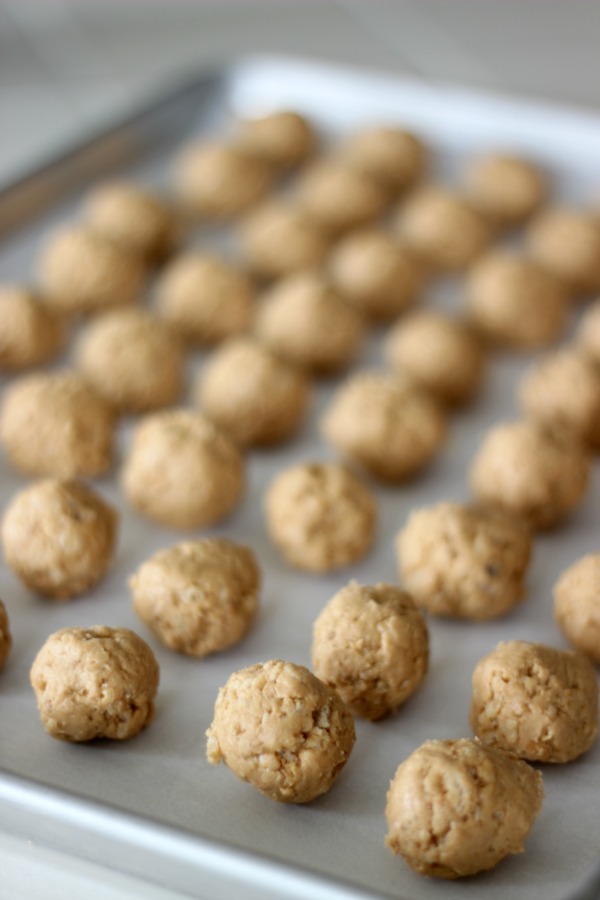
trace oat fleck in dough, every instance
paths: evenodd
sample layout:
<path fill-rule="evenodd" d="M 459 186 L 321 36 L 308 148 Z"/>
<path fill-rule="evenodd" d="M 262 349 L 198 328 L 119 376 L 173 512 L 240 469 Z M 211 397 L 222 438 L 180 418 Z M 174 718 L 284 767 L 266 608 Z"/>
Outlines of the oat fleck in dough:
<path fill-rule="evenodd" d="M 336 235 L 371 223 L 382 215 L 388 204 L 387 192 L 373 179 L 352 168 L 341 159 L 329 158 L 314 163 L 304 171 L 298 184 L 294 198 L 297 205 L 331 234 Z"/>
<path fill-rule="evenodd" d="M 523 852 L 523 844 L 541 808 L 544 794 L 542 775 L 526 763 L 467 739 L 426 741 L 398 767 L 387 794 L 386 817 L 389 829 L 385 844 L 395 853 L 401 854 L 410 866 L 422 875 L 450 879 L 460 878 L 490 869 L 508 855 Z"/>
<path fill-rule="evenodd" d="M 252 550 L 224 539 L 205 539 L 183 543 L 159 551 L 143 564 L 129 582 L 132 593 L 134 610 L 166 646 L 175 651 L 196 657 L 202 657 L 237 644 L 251 628 L 257 612 L 260 571 Z"/>
<path fill-rule="evenodd" d="M 65 322 L 46 308 L 36 294 L 16 285 L 0 285 L 0 371 L 15 372 L 42 365 L 54 359 L 63 347 L 67 330 Z"/>
<path fill-rule="evenodd" d="M 207 527 L 225 518 L 239 502 L 245 486 L 244 463 L 243 458 L 230 438 L 199 413 L 185 409 L 176 409 L 147 415 L 136 427 L 122 472 L 121 481 L 123 489 L 132 506 L 141 514 L 170 528 L 188 530 Z"/>
<path fill-rule="evenodd" d="M 275 279 L 306 269 L 321 266 L 332 242 L 326 231 L 303 211 L 283 202 L 271 200 L 250 213 L 242 222 L 238 231 L 239 245 L 242 259 L 258 277 L 266 279 Z"/>
<path fill-rule="evenodd" d="M 351 376 L 338 390 L 322 418 L 322 432 L 325 438 L 347 458 L 358 463 L 377 478 L 385 482 L 397 483 L 408 479 L 424 469 L 441 449 L 446 435 L 445 415 L 433 398 L 418 388 L 405 376 L 363 371 Z"/>
<path fill-rule="evenodd" d="M 581 653 L 561 650 L 524 641 L 508 641 L 499 643 L 494 651 L 481 659 L 474 670 L 470 718 L 473 731 L 485 744 L 528 760 L 555 763 L 569 762 L 587 751 L 595 741 L 598 728 L 598 687 L 595 670 L 590 661 Z"/>
<path fill-rule="evenodd" d="M 600 554 L 589 554 L 576 562 L 562 573 L 554 589 L 554 617 L 557 624 L 570 643 L 592 660 L 596 665 L 600 665 Z"/>
<path fill-rule="evenodd" d="M 54 738 L 75 742 L 85 742 L 100 738 L 122 740 L 135 736 L 153 720 L 154 702 L 159 680 L 159 667 L 152 651 L 140 637 L 128 629 L 94 626 L 90 628 L 65 628 L 51 635 L 38 653 L 31 670 L 30 677 L 44 729 Z"/>
<path fill-rule="evenodd" d="M 552 432 L 533 422 L 522 421 L 500 423 L 489 431 L 471 465 L 470 478 L 472 490 L 479 501 L 522 517 L 535 529 L 548 529 L 557 525 L 569 516 L 583 500 L 590 477 L 590 459 L 587 452 L 571 434 Z"/>
<path fill-rule="evenodd" d="M 197 394 L 200 407 L 210 419 L 229 433 L 237 443 L 244 445 L 267 446 L 278 444 L 293 436 L 304 420 L 311 392 L 309 379 L 301 370 L 279 358 L 251 338 L 236 338 L 222 345 L 209 359 L 201 374 Z"/>
<path fill-rule="evenodd" d="M 6 609 L 1 599 L 0 602 L 0 672 L 6 664 L 12 645 L 12 640 L 9 625 L 9 621 Z"/>
<path fill-rule="evenodd" d="M 291 169 L 306 161 L 317 149 L 317 135 L 307 118 L 293 111 L 283 110 L 260 117 L 246 119 L 241 121 L 236 139 L 238 143 L 245 151 L 277 169 Z"/>
<path fill-rule="evenodd" d="M 485 365 L 485 356 L 481 343 L 475 334 L 465 323 L 431 310 L 424 310 L 409 314 L 399 319 L 387 336 L 384 349 L 385 358 L 393 370 L 406 373 L 415 383 L 435 396 L 442 402 L 454 406 L 461 406 L 469 402 L 482 384 Z"/>
<path fill-rule="evenodd" d="M 328 791 L 348 760 L 355 741 L 355 731 L 352 716 L 337 694 L 303 666 L 279 660 L 273 660 L 248 667 L 232 674 L 224 687 L 220 689 L 215 705 L 214 720 L 207 732 L 207 759 L 215 765 L 223 761 L 240 779 L 249 783 L 268 797 L 279 802 L 306 803 Z"/>
<path fill-rule="evenodd" d="M 118 412 L 133 413 L 148 411 L 171 405 L 178 400 L 183 390 L 185 357 L 181 343 L 165 322 L 140 309 L 127 309 L 108 312 L 98 317 L 88 325 L 79 338 L 76 354 L 77 362 L 84 375 L 101 396 Z"/>
<path fill-rule="evenodd" d="M 510 155 L 490 154 L 475 159 L 467 170 L 465 180 L 467 194 L 475 207 L 495 224 L 501 226 L 513 226 L 519 224 L 531 216 L 544 200 L 548 191 L 547 179 L 540 168 L 528 160 Z"/>
<path fill-rule="evenodd" d="M 112 562 L 117 544 L 119 518 L 117 511 L 92 489 L 80 482 L 48 479 L 36 483 L 17 494 L 6 509 L 2 521 L 2 540 L 5 559 L 8 565 L 29 588 L 53 599 L 66 600 L 84 593 L 95 585 L 104 577 Z"/>
<path fill-rule="evenodd" d="M 332 463 L 310 463 L 293 466 L 279 473 L 272 482 L 266 494 L 265 507 L 269 534 L 288 562 L 297 568 L 317 572 L 324 572 L 351 564 L 364 556 L 370 549 L 374 539 L 376 520 L 376 510 L 374 498 L 366 485 L 343 467 Z"/>
<path fill-rule="evenodd" d="M 312 660 L 315 675 L 335 690 L 353 713 L 371 720 L 376 720 L 396 710 L 419 688 L 427 672 L 429 653 L 428 630 L 424 619 L 409 594 L 397 587 L 382 583 L 372 586 L 363 586 L 353 581 L 334 596 L 321 612 L 313 626 Z"/>
<path fill-rule="evenodd" d="M 380 126 L 373 126 L 354 133 L 339 147 L 339 155 L 347 164 L 377 181 L 388 190 L 396 194 L 413 184 L 422 177 L 427 166 L 428 156 L 426 147 L 416 135 L 403 129 Z"/>
<path fill-rule="evenodd" d="M 15 381 L 5 389 L 0 414 L 0 436 L 11 465 L 28 476 L 53 476 L 63 478 L 88 477 L 93 478 L 106 472 L 111 463 L 115 422 L 113 410 L 78 373 L 64 371 L 50 374 L 41 373 L 25 376 Z"/>
<path fill-rule="evenodd" d="M 552 208 L 541 212 L 532 222 L 527 233 L 527 244 L 532 257 L 549 271 L 561 279 L 574 294 L 585 294 L 598 290 L 600 286 L 600 226 L 591 215 L 573 209 L 561 208 Z"/>

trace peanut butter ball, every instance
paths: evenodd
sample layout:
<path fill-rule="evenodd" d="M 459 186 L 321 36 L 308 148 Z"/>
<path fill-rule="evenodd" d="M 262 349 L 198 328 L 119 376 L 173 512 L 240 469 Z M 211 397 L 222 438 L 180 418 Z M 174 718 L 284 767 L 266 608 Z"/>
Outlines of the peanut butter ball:
<path fill-rule="evenodd" d="M 1 599 L 0 602 L 0 672 L 6 664 L 12 645 L 12 639 L 9 626 L 9 621 L 7 611 Z"/>
<path fill-rule="evenodd" d="M 331 242 L 327 232 L 303 211 L 280 201 L 271 201 L 259 207 L 245 218 L 238 232 L 241 255 L 244 261 L 257 276 L 266 279 L 273 279 L 288 275 L 294 272 L 319 266 L 324 260 Z"/>
<path fill-rule="evenodd" d="M 592 660 L 596 665 L 600 665 L 600 554 L 589 554 L 576 562 L 563 572 L 554 588 L 554 618 L 562 632 L 573 646 Z"/>
<path fill-rule="evenodd" d="M 42 365 L 54 359 L 63 347 L 67 329 L 64 321 L 47 309 L 34 293 L 16 285 L 0 285 L 0 371 L 15 372 Z"/>
<path fill-rule="evenodd" d="M 97 625 L 90 628 L 65 628 L 51 635 L 38 653 L 31 670 L 30 677 L 44 729 L 54 738 L 74 742 L 85 742 L 97 739 L 125 740 L 136 735 L 151 722 L 154 716 L 154 702 L 159 680 L 159 667 L 152 651 L 140 637 L 130 630 Z"/>
<path fill-rule="evenodd" d="M 228 432 L 239 445 L 270 446 L 289 439 L 301 427 L 310 399 L 310 382 L 301 370 L 279 358 L 252 338 L 233 338 L 213 353 L 202 372 L 197 391 L 199 405 L 209 419 Z"/>
<path fill-rule="evenodd" d="M 386 817 L 389 829 L 385 844 L 395 853 L 401 854 L 410 867 L 423 875 L 449 879 L 457 879 L 490 869 L 508 855 L 523 852 L 523 844 L 541 808 L 544 794 L 542 775 L 526 763 L 471 740 L 426 741 L 398 767 L 387 794 Z"/>
<path fill-rule="evenodd" d="M 237 777 L 250 784 L 272 800 L 290 803 L 306 803 L 328 791 L 350 756 L 355 740 L 355 730 L 351 714 L 335 692 L 304 667 L 280 659 L 254 665 L 233 673 L 219 693 L 215 704 L 214 719 L 207 733 L 207 759 L 212 764 L 223 762 Z"/>
<path fill-rule="evenodd" d="M 513 155 L 489 154 L 478 158 L 467 169 L 465 183 L 467 194 L 474 206 L 494 224 L 502 227 L 517 225 L 531 216 L 545 199 L 548 191 L 547 181 L 541 169 L 530 161 Z"/>
<path fill-rule="evenodd" d="M 105 473 L 111 464 L 115 423 L 113 410 L 83 377 L 74 372 L 63 371 L 58 373 L 28 375 L 16 380 L 5 389 L 0 414 L 0 438 L 11 464 L 26 475 L 66 478 L 83 477 L 92 478 Z"/>
<path fill-rule="evenodd" d="M 122 487 L 129 501 L 138 512 L 159 523 L 174 529 L 189 530 L 207 527 L 224 519 L 239 502 L 245 486 L 244 463 L 241 455 L 230 438 L 199 413 L 186 409 L 175 409 L 148 415 L 136 426 L 121 477 Z"/>
<path fill-rule="evenodd" d="M 277 169 L 288 169 L 300 165 L 316 151 L 317 136 L 308 119 L 297 112 L 282 110 L 260 117 L 246 119 L 240 122 L 237 138 L 238 143 L 245 151 Z"/>
<path fill-rule="evenodd" d="M 380 182 L 387 189 L 397 194 L 422 177 L 427 165 L 427 150 L 422 141 L 411 132 L 398 128 L 379 126 L 366 128 L 351 135 L 339 149 L 340 156 L 348 165 Z"/>
<path fill-rule="evenodd" d="M 374 497 L 364 483 L 343 467 L 332 463 L 307 463 L 293 466 L 279 473 L 272 482 L 266 494 L 265 503 L 267 526 L 270 536 L 290 565 L 307 571 L 325 572 L 345 566 L 357 561 L 367 554 L 374 540 L 376 521 L 376 509 Z"/>
<path fill-rule="evenodd" d="M 592 216 L 574 209 L 562 208 L 553 208 L 542 212 L 532 221 L 527 233 L 527 244 L 532 257 L 553 274 L 562 280 L 571 291 L 576 294 L 592 293 L 600 288 L 600 226 Z"/>
<path fill-rule="evenodd" d="M 409 594 L 397 587 L 382 583 L 372 586 L 363 586 L 353 581 L 334 596 L 321 612 L 313 626 L 312 660 L 315 674 L 338 693 L 352 713 L 374 721 L 398 709 L 420 686 L 428 670 L 429 641 L 426 623 Z"/>
<path fill-rule="evenodd" d="M 35 483 L 15 496 L 7 508 L 2 519 L 2 542 L 6 563 L 30 589 L 56 600 L 66 600 L 83 594 L 102 580 L 112 563 L 117 543 L 119 517 L 117 511 L 92 489 L 81 482 L 48 479 Z"/>
<path fill-rule="evenodd" d="M 305 170 L 296 188 L 295 199 L 299 207 L 330 233 L 335 235 L 371 223 L 382 215 L 388 204 L 387 193 L 378 182 L 345 164 L 342 159 L 328 158 L 315 163 Z"/>
<path fill-rule="evenodd" d="M 595 741 L 598 728 L 598 687 L 596 673 L 590 661 L 581 653 L 558 650 L 544 645 L 515 640 L 498 643 L 496 649 L 480 660 L 473 673 L 473 689 L 470 714 L 471 727 L 484 744 L 531 761 L 558 763 L 569 762 L 587 751 Z"/>

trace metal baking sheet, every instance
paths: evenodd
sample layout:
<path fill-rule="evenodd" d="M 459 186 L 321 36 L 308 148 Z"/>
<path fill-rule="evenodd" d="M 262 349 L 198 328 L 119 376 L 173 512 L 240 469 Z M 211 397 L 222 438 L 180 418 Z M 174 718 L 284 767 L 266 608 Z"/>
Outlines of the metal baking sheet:
<path fill-rule="evenodd" d="M 280 450 L 248 454 L 248 492 L 240 508 L 223 526 L 205 533 L 231 536 L 254 547 L 264 572 L 261 612 L 254 631 L 237 648 L 201 661 L 180 657 L 163 648 L 133 615 L 125 581 L 153 551 L 181 538 L 133 515 L 117 488 L 117 475 L 132 424 L 122 425 L 116 467 L 96 485 L 122 512 L 121 540 L 116 565 L 107 580 L 87 596 L 60 606 L 26 591 L 4 564 L 0 563 L 0 594 L 8 605 L 15 649 L 0 684 L 0 827 L 200 897 L 347 897 L 539 899 L 596 896 L 600 839 L 600 744 L 571 766 L 543 768 L 547 800 L 522 855 L 507 859 L 492 872 L 460 883 L 442 883 L 417 876 L 383 846 L 385 790 L 398 764 L 425 739 L 467 737 L 470 676 L 476 661 L 503 639 L 520 638 L 566 646 L 552 619 L 552 587 L 561 570 L 585 553 L 600 549 L 600 474 L 597 465 L 586 501 L 565 528 L 537 538 L 525 602 L 503 619 L 481 625 L 431 619 L 431 670 L 421 690 L 398 714 L 377 724 L 357 721 L 357 742 L 351 760 L 331 792 L 305 807 L 274 804 L 235 778 L 225 767 L 211 767 L 204 758 L 204 731 L 210 723 L 216 692 L 234 669 L 277 656 L 310 665 L 311 623 L 328 599 L 352 577 L 364 583 L 397 579 L 393 539 L 413 508 L 444 499 L 467 499 L 467 467 L 486 429 L 498 420 L 515 416 L 514 386 L 530 357 L 491 356 L 486 381 L 477 404 L 453 417 L 448 441 L 438 461 L 421 477 L 399 489 L 374 487 L 380 505 L 376 548 L 364 562 L 322 578 L 289 570 L 266 537 L 261 497 L 275 472 L 296 461 L 333 457 L 318 436 L 317 421 L 337 382 L 318 384 L 309 423 L 298 440 Z M 40 246 L 53 226 L 76 217 L 83 192 L 115 169 L 152 186 L 168 189 L 172 156 L 189 136 L 228 131 L 232 116 L 287 106 L 311 115 L 328 140 L 369 122 L 403 123 L 419 131 L 432 145 L 435 178 L 452 182 L 469 155 L 487 148 L 521 151 L 539 160 L 551 171 L 555 199 L 583 204 L 600 191 L 600 118 L 577 111 L 542 106 L 294 60 L 261 57 L 196 78 L 28 177 L 0 195 L 3 240 L 0 246 L 0 281 L 34 282 Z M 51 740 L 42 730 L 27 676 L 32 661 L 47 636 L 63 626 L 99 623 L 127 626 L 140 632 L 154 648 L 162 669 L 156 719 L 149 729 L 130 742 L 75 746 Z M 431 285 L 424 303 L 448 311 L 461 308 L 461 279 L 444 278 Z M 205 227 L 194 232 L 191 243 L 234 252 L 230 231 Z M 0 462 L 0 506 L 26 484 L 1 457 Z M 360 365 L 381 365 L 381 333 L 374 333 L 365 346 Z M 190 379 L 202 366 L 206 355 L 197 352 L 189 360 Z"/>

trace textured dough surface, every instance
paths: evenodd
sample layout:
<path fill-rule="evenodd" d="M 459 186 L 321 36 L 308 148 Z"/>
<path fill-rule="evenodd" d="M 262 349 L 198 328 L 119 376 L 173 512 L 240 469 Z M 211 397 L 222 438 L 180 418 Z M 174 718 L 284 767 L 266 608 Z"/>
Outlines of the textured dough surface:
<path fill-rule="evenodd" d="M 3 669 L 7 661 L 12 645 L 12 639 L 9 626 L 9 621 L 7 611 L 1 599 L 0 601 L 0 671 Z"/>
<path fill-rule="evenodd" d="M 251 270 L 259 276 L 267 279 L 283 277 L 294 272 L 319 266 L 324 260 L 331 242 L 326 230 L 313 220 L 302 210 L 278 201 L 271 201 L 262 205 L 248 215 L 241 224 L 238 233 L 240 248 L 242 257 Z"/>
<path fill-rule="evenodd" d="M 66 323 L 47 309 L 33 292 L 15 285 L 0 285 L 0 370 L 15 372 L 44 364 L 57 356 L 63 345 L 66 334 Z"/>
<path fill-rule="evenodd" d="M 469 198 L 476 208 L 494 223 L 503 226 L 515 225 L 527 219 L 541 204 L 545 198 L 548 190 L 546 179 L 540 168 L 526 159 L 506 155 L 493 154 L 477 158 L 466 172 L 466 187 Z"/>
<path fill-rule="evenodd" d="M 244 150 L 271 165 L 277 168 L 289 169 L 301 164 L 313 154 L 317 145 L 317 136 L 307 118 L 293 111 L 283 110 L 265 116 L 241 121 L 237 141 Z"/>
<path fill-rule="evenodd" d="M 560 208 L 551 208 L 541 212 L 532 222 L 527 233 L 527 245 L 531 254 L 541 265 L 564 281 L 564 283 L 576 293 L 586 293 L 600 289 L 600 226 L 592 216 L 574 209 Z"/>
<path fill-rule="evenodd" d="M 597 364 L 600 364 L 600 300 L 596 300 L 588 306 L 585 312 L 581 318 L 576 337 L 576 344 L 587 357 Z"/>
<path fill-rule="evenodd" d="M 600 665 L 600 554 L 589 554 L 576 562 L 563 572 L 554 588 L 554 614 L 555 620 L 563 633 L 572 644 L 598 665 Z"/>
<path fill-rule="evenodd" d="M 316 162 L 305 170 L 297 186 L 295 201 L 302 210 L 332 234 L 338 234 L 371 223 L 384 212 L 388 201 L 387 193 L 375 180 L 352 168 L 341 159 L 329 159 Z"/>
<path fill-rule="evenodd" d="M 175 217 L 166 203 L 156 195 L 133 183 L 121 182 L 111 182 L 102 185 L 91 192 L 84 206 L 84 218 L 92 229 L 126 249 L 139 254 L 150 262 L 164 258 L 171 250 L 175 243 L 177 234 L 177 227 Z"/>
<path fill-rule="evenodd" d="M 427 165 L 427 149 L 419 137 L 403 129 L 380 126 L 375 126 L 356 132 L 347 139 L 339 149 L 339 154 L 346 164 L 379 182 L 384 187 L 394 192 L 403 190 L 422 177 Z"/>

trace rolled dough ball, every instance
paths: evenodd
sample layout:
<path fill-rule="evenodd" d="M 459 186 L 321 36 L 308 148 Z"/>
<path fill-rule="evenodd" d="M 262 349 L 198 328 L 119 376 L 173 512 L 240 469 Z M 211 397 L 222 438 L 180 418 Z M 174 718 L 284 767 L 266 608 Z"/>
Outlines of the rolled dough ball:
<path fill-rule="evenodd" d="M 484 744 L 528 760 L 557 763 L 569 762 L 587 751 L 595 741 L 598 728 L 598 688 L 595 669 L 582 653 L 558 650 L 544 645 L 514 640 L 499 643 L 496 649 L 481 659 L 474 670 L 470 718 L 472 729 Z"/>
<path fill-rule="evenodd" d="M 47 479 L 33 484 L 16 495 L 7 508 L 2 519 L 2 542 L 6 563 L 29 588 L 53 599 L 62 600 L 70 599 L 88 591 L 104 577 L 112 563 L 117 544 L 119 517 L 117 511 L 98 494 L 82 482 Z"/>
<path fill-rule="evenodd" d="M 455 271 L 464 269 L 470 264 L 485 250 L 491 239 L 491 231 L 484 217 L 464 198 L 445 189 L 433 185 L 416 190 L 400 208 L 395 219 L 395 228 L 410 250 L 427 265 L 442 271 Z"/>
<path fill-rule="evenodd" d="M 491 868 L 508 855 L 523 852 L 523 844 L 541 808 L 544 794 L 542 775 L 526 763 L 467 739 L 425 742 L 398 767 L 387 794 L 386 817 L 389 829 L 385 844 L 395 853 L 401 854 L 410 866 L 423 875 L 451 879 L 468 876 Z"/>
<path fill-rule="evenodd" d="M 359 315 L 343 301 L 324 278 L 315 272 L 302 272 L 290 276 L 280 281 L 266 293 L 257 312 L 256 329 L 257 336 L 274 352 L 293 363 L 319 374 L 332 373 L 348 365 L 358 353 L 364 332 L 362 321 Z"/>
<path fill-rule="evenodd" d="M 388 203 L 387 193 L 376 181 L 352 168 L 340 159 L 328 158 L 312 164 L 303 174 L 296 188 L 295 199 L 297 205 L 331 234 L 336 234 L 371 223 L 383 214 Z"/>
<path fill-rule="evenodd" d="M 528 160 L 513 155 L 491 154 L 480 157 L 472 162 L 466 173 L 465 185 L 468 196 L 475 207 L 495 224 L 502 226 L 510 226 L 519 224 L 533 214 L 546 198 L 548 187 L 545 175 L 539 167 Z"/>
<path fill-rule="evenodd" d="M 153 720 L 154 702 L 159 680 L 159 667 L 152 651 L 140 637 L 128 629 L 94 626 L 90 628 L 65 628 L 51 635 L 38 653 L 31 670 L 30 677 L 43 726 L 52 737 L 73 742 L 83 742 L 101 738 L 123 740 L 135 736 Z"/>
<path fill-rule="evenodd" d="M 519 521 L 501 512 L 482 509 L 458 503 L 445 502 L 411 512 L 407 523 L 397 537 L 397 549 L 401 581 L 417 603 L 431 614 L 474 620 L 486 620 L 505 614 L 523 598 L 525 592 L 524 579 L 531 555 L 532 543 L 528 529 Z"/>
<path fill-rule="evenodd" d="M 388 334 L 384 347 L 384 355 L 391 368 L 406 375 L 419 386 L 428 391 L 444 403 L 452 405 L 465 405 L 481 387 L 484 374 L 485 356 L 481 343 L 473 332 L 465 323 L 432 310 L 422 310 L 400 318 Z"/>
<path fill-rule="evenodd" d="M 337 692 L 352 713 L 374 721 L 396 710 L 419 688 L 428 670 L 429 641 L 426 623 L 409 594 L 397 587 L 382 583 L 372 586 L 363 586 L 353 580 L 332 598 L 319 615 L 313 626 L 312 660 L 315 674 Z"/>
<path fill-rule="evenodd" d="M 321 425 L 323 436 L 347 458 L 358 463 L 378 479 L 392 483 L 408 479 L 426 467 L 440 450 L 446 437 L 446 418 L 435 401 L 403 376 L 369 371 L 361 371 L 351 376 L 337 391 L 323 417 Z"/>
<path fill-rule="evenodd" d="M 171 252 L 176 242 L 178 229 L 174 214 L 166 202 L 157 195 L 135 184 L 126 182 L 111 182 L 94 189 L 88 197 L 84 207 L 84 219 L 93 230 L 126 249 L 141 256 L 150 262 L 161 260 Z"/>
<path fill-rule="evenodd" d="M 505 250 L 495 250 L 486 255 L 474 267 L 467 278 L 466 308 L 469 318 L 477 330 L 493 343 L 517 350 L 531 350 L 546 346 L 556 341 L 565 329 L 569 310 L 567 294 L 561 281 L 534 261 Z"/>
<path fill-rule="evenodd" d="M 414 260 L 399 243 L 382 231 L 372 228 L 352 233 L 338 243 L 329 258 L 328 271 L 333 285 L 344 299 L 360 312 L 377 321 L 388 321 L 403 312 L 418 300 L 422 290 L 423 278 L 419 268 Z"/>
<path fill-rule="evenodd" d="M 101 396 L 118 412 L 143 412 L 174 404 L 183 392 L 185 359 L 182 346 L 167 324 L 141 309 L 125 309 L 108 312 L 98 317 L 86 327 L 79 340 L 76 355 L 77 362 L 84 375 Z"/>
<path fill-rule="evenodd" d="M 44 292 L 44 301 L 49 308 L 58 313 L 92 313 L 106 309 L 134 304 L 140 298 L 146 274 L 145 264 L 137 255 L 117 245 L 112 241 L 84 226 L 72 225 L 61 229 L 52 235 L 45 246 L 40 263 L 39 276 Z"/>
<path fill-rule="evenodd" d="M 157 308 L 159 315 L 167 321 L 180 336 L 193 345 L 212 345 L 249 329 L 254 313 L 254 298 L 252 286 L 246 276 L 226 262 L 210 255 L 196 252 L 188 252 L 176 257 L 166 269 L 158 285 Z"/>
<path fill-rule="evenodd" d="M 264 198 L 270 188 L 271 180 L 268 167 L 260 160 L 238 147 L 212 142 L 193 143 L 187 147 L 177 162 L 174 174 L 175 189 L 184 204 L 192 213 L 204 218 L 231 219 L 244 212 Z"/>
<path fill-rule="evenodd" d="M 305 416 L 310 398 L 310 382 L 303 372 L 275 355 L 250 337 L 233 339 L 220 347 L 209 359 L 203 371 L 198 385 L 197 396 L 201 408 L 209 418 L 229 433 L 237 443 L 244 445 L 267 446 L 279 443 L 291 437 L 299 428 Z"/>
<path fill-rule="evenodd" d="M 523 420 L 499 424 L 489 431 L 472 463 L 470 475 L 471 487 L 476 497 L 482 502 L 522 517 L 535 529 L 547 529 L 555 526 L 568 517 L 583 500 L 590 476 L 590 459 L 583 447 L 569 434 L 552 432 L 533 422 Z"/>
<path fill-rule="evenodd" d="M 600 664 L 600 554 L 589 554 L 576 562 L 562 573 L 554 589 L 554 618 L 562 632 L 573 645 L 591 659 L 595 664 Z"/>
<path fill-rule="evenodd" d="M 9 622 L 7 612 L 2 600 L 0 600 L 0 671 L 3 669 L 7 661 L 12 645 L 12 639 L 9 626 Z"/>
<path fill-rule="evenodd" d="M 237 139 L 241 147 L 247 152 L 273 167 L 286 169 L 295 167 L 302 163 L 315 152 L 317 144 L 317 135 L 307 118 L 293 111 L 283 110 L 260 117 L 246 119 L 240 122 L 239 132 Z"/>
<path fill-rule="evenodd" d="M 175 651 L 196 657 L 202 657 L 235 645 L 244 637 L 253 623 L 257 611 L 260 582 L 260 572 L 254 555 L 250 549 L 223 539 L 206 539 L 187 542 L 159 551 L 143 564 L 129 582 L 132 593 L 134 610 L 166 646 Z"/>
<path fill-rule="evenodd" d="M 357 561 L 368 553 L 374 540 L 376 521 L 376 509 L 374 497 L 364 483 L 343 467 L 332 463 L 308 463 L 293 466 L 279 473 L 272 482 L 265 496 L 265 509 L 269 534 L 288 562 L 297 568 L 315 572 L 324 572 L 345 566 Z"/>
<path fill-rule="evenodd" d="M 600 364 L 600 300 L 595 300 L 587 309 L 581 318 L 576 337 L 576 342 L 584 354 L 596 364 Z"/>
<path fill-rule="evenodd" d="M 0 285 L 0 371 L 13 372 L 42 365 L 56 357 L 64 345 L 66 334 L 65 322 L 48 310 L 33 292 L 15 285 Z"/>
<path fill-rule="evenodd" d="M 414 134 L 400 128 L 373 126 L 352 134 L 340 148 L 339 153 L 343 160 L 352 167 L 376 180 L 389 190 L 399 192 L 421 178 L 427 166 L 427 150 L 422 141 Z"/>
<path fill-rule="evenodd" d="M 280 201 L 270 201 L 249 214 L 242 223 L 238 234 L 241 254 L 246 264 L 260 277 L 268 279 L 283 277 L 294 272 L 319 266 L 324 260 L 330 245 L 330 239 L 325 230 L 301 210 Z"/>
<path fill-rule="evenodd" d="M 207 527 L 225 518 L 240 501 L 245 485 L 244 461 L 232 440 L 199 413 L 186 409 L 176 409 L 147 415 L 136 427 L 121 475 L 122 487 L 132 506 L 141 514 L 170 528 L 189 530 Z"/>
<path fill-rule="evenodd" d="M 280 659 L 254 665 L 233 673 L 219 693 L 215 704 L 214 719 L 207 733 L 207 759 L 213 764 L 224 762 L 232 772 L 270 798 L 280 802 L 306 803 L 328 791 L 350 756 L 355 740 L 353 717 L 335 692 L 304 667 Z"/>
<path fill-rule="evenodd" d="M 600 289 L 600 226 L 591 215 L 567 208 L 553 208 L 540 213 L 532 222 L 527 233 L 527 242 L 531 256 L 550 272 L 561 279 L 575 293 L 589 293 Z"/>
<path fill-rule="evenodd" d="M 43 373 L 25 376 L 15 381 L 5 389 L 0 417 L 0 436 L 9 460 L 20 471 L 29 476 L 53 476 L 62 478 L 85 477 L 91 478 L 104 474 L 111 464 L 115 421 L 113 411 L 80 374 L 68 371 L 47 374 Z"/>

